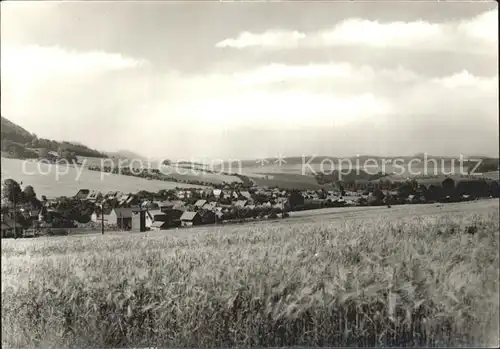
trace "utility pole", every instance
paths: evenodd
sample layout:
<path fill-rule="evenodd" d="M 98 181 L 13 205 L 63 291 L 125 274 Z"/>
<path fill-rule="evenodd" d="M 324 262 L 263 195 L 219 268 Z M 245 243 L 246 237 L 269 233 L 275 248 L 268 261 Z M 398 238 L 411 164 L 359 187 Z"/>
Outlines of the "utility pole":
<path fill-rule="evenodd" d="M 103 204 L 101 204 L 101 232 L 103 236 L 104 234 L 104 213 Z"/>
<path fill-rule="evenodd" d="M 17 210 L 16 203 L 16 196 L 14 192 L 13 202 L 14 210 L 13 214 L 14 226 L 14 233 L 16 239 L 17 237 L 17 221 L 16 208 Z"/>

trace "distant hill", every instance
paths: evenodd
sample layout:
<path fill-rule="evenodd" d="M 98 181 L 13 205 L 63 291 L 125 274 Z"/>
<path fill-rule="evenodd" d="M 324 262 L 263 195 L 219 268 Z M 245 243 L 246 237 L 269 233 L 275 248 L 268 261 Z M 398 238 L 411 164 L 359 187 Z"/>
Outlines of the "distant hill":
<path fill-rule="evenodd" d="M 425 155 L 421 153 L 413 156 L 395 156 L 389 157 L 366 155 L 361 155 L 349 157 L 323 156 L 285 157 L 281 159 L 276 158 L 254 159 L 250 159 L 241 161 L 243 167 L 258 167 L 263 165 L 261 164 L 267 164 L 271 165 L 277 163 L 281 160 L 283 164 L 290 165 L 301 165 L 305 163 L 312 164 L 321 164 L 322 162 L 329 161 L 339 162 L 341 160 L 349 160 L 353 163 L 360 162 L 358 163 L 363 163 L 369 160 L 371 165 L 373 161 L 380 163 L 384 161 L 397 160 L 403 159 L 405 163 L 416 158 L 423 160 Z M 453 157 L 451 156 L 427 155 L 428 160 L 434 159 L 440 161 L 444 161 L 444 163 L 450 163 L 453 159 L 456 164 L 459 164 L 460 156 Z M 498 159 L 484 156 L 476 156 L 474 157 L 463 157 L 466 158 L 487 161 L 498 161 Z M 226 162 L 228 165 L 230 162 Z"/>
<path fill-rule="evenodd" d="M 131 159 L 138 159 L 143 160 L 141 159 L 146 159 L 146 157 L 137 153 L 127 150 L 119 150 L 115 152 L 106 152 L 106 154 L 110 157 L 122 158 Z"/>
<path fill-rule="evenodd" d="M 72 152 L 77 156 L 88 157 L 95 157 L 106 158 L 108 155 L 78 143 L 65 141 L 61 142 L 37 137 L 36 134 L 30 132 L 2 116 L 1 119 L 1 146 L 2 154 L 7 154 L 13 158 L 29 158 L 38 156 L 37 150 L 42 149 L 58 152 L 62 149 Z"/>

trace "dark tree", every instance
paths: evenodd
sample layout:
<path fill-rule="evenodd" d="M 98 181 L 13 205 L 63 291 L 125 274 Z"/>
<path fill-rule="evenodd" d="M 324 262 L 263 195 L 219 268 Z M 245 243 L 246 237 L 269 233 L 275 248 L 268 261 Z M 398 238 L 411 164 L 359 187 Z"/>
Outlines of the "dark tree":
<path fill-rule="evenodd" d="M 15 203 L 13 202 L 19 203 L 23 198 L 23 193 L 19 184 L 15 180 L 11 179 L 5 179 L 4 184 L 2 192 L 2 196 L 11 203 Z"/>
<path fill-rule="evenodd" d="M 24 198 L 27 202 L 29 201 L 33 201 L 31 200 L 36 199 L 36 194 L 33 187 L 30 185 L 29 185 L 25 187 L 23 191 Z"/>
<path fill-rule="evenodd" d="M 294 209 L 295 207 L 304 205 L 304 198 L 301 193 L 297 190 L 292 190 L 289 197 L 289 201 L 291 209 Z"/>

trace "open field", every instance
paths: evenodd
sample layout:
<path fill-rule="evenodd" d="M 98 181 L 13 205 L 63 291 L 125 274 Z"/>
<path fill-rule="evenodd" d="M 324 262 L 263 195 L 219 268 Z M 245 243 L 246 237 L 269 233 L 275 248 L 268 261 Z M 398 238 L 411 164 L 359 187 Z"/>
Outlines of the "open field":
<path fill-rule="evenodd" d="M 145 190 L 157 192 L 162 189 L 171 189 L 177 187 L 203 187 L 189 184 L 154 180 L 149 180 L 128 176 L 124 176 L 109 174 L 103 174 L 80 167 L 76 168 L 71 166 L 68 167 L 31 161 L 24 161 L 25 167 L 23 170 L 23 160 L 1 158 L 1 177 L 2 181 L 8 178 L 12 178 L 22 182 L 26 185 L 32 185 L 35 189 L 38 196 L 44 195 L 48 197 L 67 196 L 74 196 L 81 188 L 93 189 L 105 192 L 111 191 L 134 192 Z"/>
<path fill-rule="evenodd" d="M 253 174 L 251 173 L 247 175 L 254 183 L 261 187 L 274 187 L 276 186 L 283 189 L 314 190 L 320 189 L 322 186 L 318 184 L 316 180 L 313 176 L 297 174 L 298 173 L 257 173 Z"/>
<path fill-rule="evenodd" d="M 164 174 L 177 180 L 198 181 L 215 184 L 220 184 L 224 182 L 228 183 L 235 182 L 241 182 L 241 179 L 235 176 L 216 173 L 207 172 L 202 169 L 198 168 L 193 169 L 179 166 L 162 166 L 161 169 Z M 104 165 L 109 166 L 113 164 L 117 165 L 120 164 L 125 167 L 139 168 L 142 166 L 156 169 L 160 168 L 158 161 L 150 161 L 148 164 L 148 160 L 140 161 L 142 159 L 138 159 L 135 161 L 131 161 L 124 159 L 120 160 L 116 159 L 86 158 L 80 157 L 79 159 L 85 167 L 92 166 L 97 166 L 101 167 Z"/>
<path fill-rule="evenodd" d="M 499 212 L 498 199 L 477 202 L 445 205 L 416 205 L 409 207 L 364 209 L 366 214 L 356 209 L 335 210 L 316 217 L 296 214 L 294 218 L 272 222 L 222 227 L 204 227 L 163 232 L 125 233 L 2 241 L 2 346 L 13 348 L 42 347 L 109 347 L 154 346 L 216 347 L 229 346 L 348 346 L 416 345 L 425 346 L 465 345 L 492 346 L 498 344 Z"/>
<path fill-rule="evenodd" d="M 318 173 L 323 171 L 327 172 L 340 169 L 355 172 L 358 167 L 370 173 L 376 174 L 381 171 L 385 170 L 386 173 L 393 173 L 391 172 L 401 173 L 401 168 L 387 163 L 383 168 L 381 165 L 377 166 L 373 166 L 369 163 L 365 166 L 356 166 L 356 162 L 352 162 L 353 166 L 349 167 L 347 162 L 343 165 L 335 162 L 333 168 L 330 163 L 326 162 L 323 165 L 319 163 L 312 163 L 307 166 L 301 163 L 295 164 L 289 164 L 285 163 L 280 165 L 272 163 L 266 164 L 263 167 L 257 164 L 250 166 L 246 166 L 242 167 L 242 173 L 249 175 L 253 173 L 267 173 L 272 174 L 276 173 L 291 174 L 313 175 L 309 167 L 310 166 L 314 172 Z M 427 175 L 439 175 L 445 173 L 451 173 L 460 174 L 460 166 L 453 166 L 449 163 L 442 164 L 438 162 L 436 167 L 431 161 L 425 168 L 423 164 L 415 163 L 411 165 L 411 173 L 407 164 L 405 167 L 405 174 L 409 177 Z M 360 165 L 364 165 L 362 161 Z"/>

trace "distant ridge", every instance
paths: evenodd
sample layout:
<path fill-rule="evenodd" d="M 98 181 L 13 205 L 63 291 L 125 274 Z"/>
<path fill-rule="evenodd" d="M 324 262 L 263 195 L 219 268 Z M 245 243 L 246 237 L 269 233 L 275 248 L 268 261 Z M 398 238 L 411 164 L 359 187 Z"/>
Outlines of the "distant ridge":
<path fill-rule="evenodd" d="M 76 156 L 106 158 L 108 156 L 102 152 L 90 148 L 80 143 L 64 141 L 60 142 L 42 138 L 38 138 L 35 133 L 31 133 L 22 127 L 1 116 L 1 144 L 2 154 L 9 154 L 9 157 L 18 158 L 25 158 L 36 157 L 37 155 L 36 149 L 44 148 L 48 150 L 57 152 L 61 148 L 74 152 Z"/>
<path fill-rule="evenodd" d="M 106 154 L 110 157 L 122 158 L 131 159 L 137 159 L 142 160 L 146 159 L 146 157 L 132 151 L 126 150 L 119 150 L 115 152 L 106 152 Z"/>

